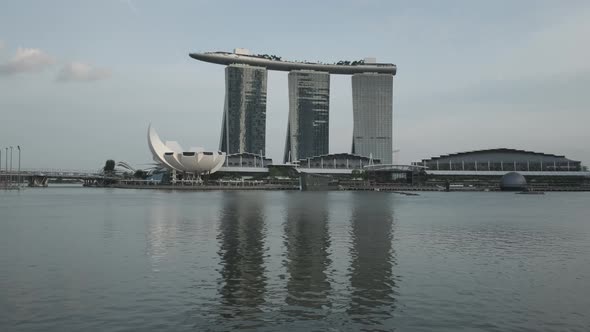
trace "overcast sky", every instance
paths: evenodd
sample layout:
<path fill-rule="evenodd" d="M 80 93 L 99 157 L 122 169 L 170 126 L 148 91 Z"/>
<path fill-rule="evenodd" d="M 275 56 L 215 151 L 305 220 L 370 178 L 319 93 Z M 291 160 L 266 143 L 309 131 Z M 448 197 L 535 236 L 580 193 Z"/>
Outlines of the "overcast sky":
<path fill-rule="evenodd" d="M 503 147 L 562 154 L 590 165 L 590 2 L 586 1 L 277 1 L 150 1 L 145 0 L 49 1 L 4 0 L 0 5 L 0 147 L 22 145 L 24 167 L 46 168 L 97 169 L 109 158 L 141 166 L 152 161 L 145 137 L 150 121 L 164 140 L 178 140 L 184 147 L 197 146 L 218 149 L 224 96 L 224 67 L 189 59 L 188 52 L 248 48 L 253 52 L 279 55 L 286 59 L 330 62 L 375 57 L 378 61 L 396 63 L 399 72 L 394 80 L 394 147 L 400 150 L 396 161 L 406 163 L 438 155 L 476 149 Z M 288 111 L 287 72 L 269 72 L 267 111 L 267 155 L 279 163 L 282 159 Z M 352 127 L 351 81 L 349 76 L 332 75 L 330 109 L 330 152 L 350 152 Z"/>

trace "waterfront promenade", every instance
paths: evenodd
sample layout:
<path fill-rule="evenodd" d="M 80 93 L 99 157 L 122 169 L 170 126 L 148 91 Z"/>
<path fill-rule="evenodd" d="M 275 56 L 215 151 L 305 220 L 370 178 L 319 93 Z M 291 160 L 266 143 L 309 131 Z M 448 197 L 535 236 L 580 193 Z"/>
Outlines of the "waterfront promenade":
<path fill-rule="evenodd" d="M 263 190 L 274 191 L 279 191 L 300 190 L 300 186 L 298 181 L 285 182 L 281 184 L 276 184 L 251 181 L 243 181 L 226 183 L 161 185 L 153 182 L 130 181 L 107 186 L 112 188 L 127 189 L 160 190 L 199 191 L 259 191 Z M 353 183 L 348 183 L 334 185 L 331 189 L 321 190 L 322 191 L 367 191 L 390 192 L 442 192 L 446 191 L 457 192 L 479 192 L 500 191 L 499 185 L 491 186 L 469 186 L 457 185 L 450 187 L 448 191 L 443 184 L 428 184 L 420 185 L 398 184 L 378 184 L 365 182 Z M 531 185 L 528 190 L 542 192 L 546 191 L 561 192 L 590 192 L 590 185 L 582 186 L 565 186 Z"/>

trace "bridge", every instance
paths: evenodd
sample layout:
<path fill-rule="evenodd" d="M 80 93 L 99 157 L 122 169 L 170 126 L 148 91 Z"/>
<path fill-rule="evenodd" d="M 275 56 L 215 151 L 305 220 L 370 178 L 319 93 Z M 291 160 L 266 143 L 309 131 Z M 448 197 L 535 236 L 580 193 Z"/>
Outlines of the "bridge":
<path fill-rule="evenodd" d="M 0 188 L 15 187 L 19 184 L 27 183 L 31 187 L 47 187 L 50 179 L 56 179 L 79 180 L 83 181 L 85 185 L 102 184 L 108 180 L 119 181 L 123 178 L 116 176 L 109 176 L 105 175 L 102 169 L 94 170 L 68 169 L 54 168 L 29 168 L 18 170 L 0 170 Z M 268 167 L 221 167 L 219 173 L 240 173 L 245 174 L 268 173 Z M 130 181 L 138 181 L 136 178 Z"/>
<path fill-rule="evenodd" d="M 86 184 L 90 184 L 106 180 L 115 179 L 114 177 L 105 176 L 102 170 L 89 170 L 67 169 L 46 168 L 44 169 L 35 169 L 7 170 L 0 171 L 0 187 L 10 187 L 27 182 L 30 187 L 47 187 L 49 179 L 60 179 L 81 180 Z"/>

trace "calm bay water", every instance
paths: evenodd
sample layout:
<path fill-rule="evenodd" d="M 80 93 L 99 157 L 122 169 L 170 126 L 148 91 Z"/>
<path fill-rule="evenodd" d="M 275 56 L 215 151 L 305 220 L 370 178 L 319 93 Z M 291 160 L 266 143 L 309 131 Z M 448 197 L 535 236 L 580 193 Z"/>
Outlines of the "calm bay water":
<path fill-rule="evenodd" d="M 378 330 L 590 331 L 590 193 L 549 193 L 543 196 L 506 193 L 424 193 L 416 197 L 377 192 L 176 192 L 51 187 L 13 192 L 0 191 L 0 331 L 160 331 L 255 330 L 333 331 Z"/>

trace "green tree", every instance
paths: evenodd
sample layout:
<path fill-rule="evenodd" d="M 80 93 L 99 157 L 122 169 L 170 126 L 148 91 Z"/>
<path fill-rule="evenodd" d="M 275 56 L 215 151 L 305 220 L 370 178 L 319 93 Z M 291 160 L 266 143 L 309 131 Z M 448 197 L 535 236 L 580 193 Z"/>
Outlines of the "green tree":
<path fill-rule="evenodd" d="M 110 159 L 105 162 L 105 165 L 103 169 L 105 173 L 111 173 L 114 171 L 115 167 L 115 161 L 111 159 Z"/>
<path fill-rule="evenodd" d="M 362 179 L 364 180 L 368 180 L 369 177 L 367 172 L 368 171 L 364 170 L 360 172 L 362 173 L 360 174 Z"/>
<path fill-rule="evenodd" d="M 143 170 L 136 170 L 133 176 L 133 177 L 137 178 L 144 179 L 147 177 L 147 173 Z"/>

